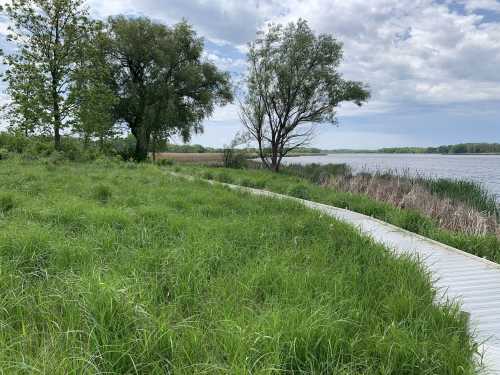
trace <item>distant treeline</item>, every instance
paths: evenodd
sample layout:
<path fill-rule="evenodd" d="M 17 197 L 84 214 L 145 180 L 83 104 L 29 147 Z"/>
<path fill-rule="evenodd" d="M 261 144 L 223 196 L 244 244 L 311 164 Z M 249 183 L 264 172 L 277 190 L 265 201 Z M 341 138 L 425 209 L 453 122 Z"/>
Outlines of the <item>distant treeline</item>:
<path fill-rule="evenodd" d="M 429 147 L 425 148 L 413 147 L 391 148 L 384 148 L 379 150 L 379 152 L 386 153 L 412 153 L 416 154 L 419 153 L 442 154 L 500 154 L 500 143 L 464 143 L 466 144 L 446 145 L 435 147 Z"/>
<path fill-rule="evenodd" d="M 500 143 L 463 143 L 465 144 L 445 145 L 437 147 L 404 147 L 384 148 L 376 150 L 350 149 L 322 150 L 322 153 L 334 154 L 339 153 L 385 153 L 392 154 L 390 153 L 399 154 L 500 154 Z"/>

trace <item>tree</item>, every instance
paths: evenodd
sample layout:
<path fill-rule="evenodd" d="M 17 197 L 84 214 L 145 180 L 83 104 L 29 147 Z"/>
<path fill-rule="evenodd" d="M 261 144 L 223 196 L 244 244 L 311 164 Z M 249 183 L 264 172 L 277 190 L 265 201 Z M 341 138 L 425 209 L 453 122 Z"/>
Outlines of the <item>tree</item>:
<path fill-rule="evenodd" d="M 108 49 L 108 40 L 103 23 L 95 22 L 92 29 L 88 33 L 86 42 L 82 44 L 82 53 L 72 77 L 73 82 L 70 93 L 72 100 L 76 105 L 73 130 L 82 135 L 86 144 L 92 139 L 98 139 L 102 151 L 105 140 L 115 135 L 115 115 L 112 108 L 117 104 L 118 100 L 111 67 L 108 63 L 106 53 Z"/>
<path fill-rule="evenodd" d="M 32 65 L 25 64 L 14 70 L 7 70 L 5 80 L 9 82 L 6 92 L 12 100 L 2 108 L 3 113 L 9 124 L 10 130 L 27 137 L 37 132 L 45 133 L 48 130 L 45 125 L 48 120 L 41 104 L 39 95 L 43 84 L 43 79 Z"/>
<path fill-rule="evenodd" d="M 202 61 L 203 42 L 185 21 L 171 27 L 153 22 L 146 18 L 128 18 L 120 16 L 109 19 L 110 29 L 110 55 L 115 74 L 115 80 L 120 99 L 117 108 L 118 119 L 128 125 L 136 140 L 136 161 L 146 160 L 152 137 L 157 141 L 161 138 L 169 137 L 173 134 L 180 134 L 186 141 L 195 132 L 202 131 L 201 121 L 212 113 L 216 104 L 222 105 L 232 100 L 228 74 L 221 72 L 211 63 Z"/>
<path fill-rule="evenodd" d="M 359 105 L 369 99 L 369 93 L 365 85 L 359 82 L 344 80 L 338 71 L 343 55 L 342 44 L 329 35 L 315 35 L 303 19 L 284 27 L 280 25 L 271 25 L 265 34 L 260 33 L 256 41 L 251 43 L 248 55 L 249 73 L 247 80 L 247 92 L 240 101 L 240 117 L 245 128 L 257 143 L 261 160 L 266 167 L 275 171 L 279 171 L 282 160 L 288 153 L 307 144 L 312 138 L 315 123 L 336 123 L 336 108 L 341 102 L 351 101 Z"/>
<path fill-rule="evenodd" d="M 10 33 L 7 40 L 17 42 L 18 50 L 14 53 L 5 57 L 5 63 L 10 66 L 6 76 L 14 106 L 24 117 L 26 108 L 32 108 L 39 120 L 49 123 L 54 136 L 55 149 L 61 149 L 61 131 L 71 118 L 74 105 L 69 94 L 72 73 L 81 52 L 81 42 L 88 29 L 89 23 L 87 12 L 82 0 L 12 0 L 3 8 L 11 20 Z M 23 88 L 20 83 L 26 80 Z"/>

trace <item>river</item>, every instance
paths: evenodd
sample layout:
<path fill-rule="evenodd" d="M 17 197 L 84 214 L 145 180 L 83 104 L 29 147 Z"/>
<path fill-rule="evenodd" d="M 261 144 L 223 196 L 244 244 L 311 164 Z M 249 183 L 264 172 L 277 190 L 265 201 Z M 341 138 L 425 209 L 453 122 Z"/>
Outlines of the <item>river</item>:
<path fill-rule="evenodd" d="M 285 163 L 306 164 L 316 163 L 321 164 L 339 164 L 344 163 L 349 165 L 354 172 L 367 171 L 371 172 L 389 170 L 401 172 L 407 172 L 413 175 L 417 174 L 436 177 L 466 179 L 481 183 L 492 193 L 496 195 L 498 201 L 500 201 L 500 155 L 450 155 L 428 154 L 332 154 L 328 155 L 322 155 L 287 158 Z"/>

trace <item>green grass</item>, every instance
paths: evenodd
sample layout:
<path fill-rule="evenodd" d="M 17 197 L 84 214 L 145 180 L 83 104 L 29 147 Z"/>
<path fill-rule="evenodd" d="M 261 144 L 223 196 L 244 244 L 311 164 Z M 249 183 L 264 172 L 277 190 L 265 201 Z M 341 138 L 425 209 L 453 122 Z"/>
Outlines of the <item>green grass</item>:
<path fill-rule="evenodd" d="M 432 193 L 442 197 L 448 198 L 455 201 L 464 203 L 471 207 L 483 212 L 494 214 L 500 216 L 498 205 L 494 196 L 487 191 L 484 187 L 472 181 L 429 178 L 418 178 L 416 183 L 420 183 L 427 187 Z"/>
<path fill-rule="evenodd" d="M 330 188 L 319 186 L 308 179 L 292 176 L 286 173 L 282 174 L 277 174 L 264 170 L 233 170 L 218 168 L 209 169 L 204 167 L 191 167 L 183 169 L 184 173 L 200 175 L 204 173 L 210 173 L 215 176 L 222 175 L 231 179 L 237 183 L 245 182 L 245 186 L 251 186 L 250 181 L 259 182 L 259 187 L 275 192 L 290 195 L 290 189 L 298 185 L 307 190 L 307 195 L 309 200 L 355 211 L 374 217 L 413 232 L 433 239 L 470 253 L 500 263 L 500 240 L 495 234 L 482 236 L 468 235 L 463 233 L 450 231 L 443 229 L 432 219 L 414 210 L 401 209 L 384 202 L 377 201 L 365 195 L 340 192 Z"/>
<path fill-rule="evenodd" d="M 95 164 L 41 163 L 11 159 L 0 162 L 0 194 L 10 196 L 14 204 L 0 220 L 0 373 L 11 374 L 251 374 L 474 374 L 473 353 L 477 350 L 467 331 L 467 321 L 454 305 L 439 306 L 433 303 L 435 296 L 429 277 L 415 260 L 397 257 L 349 227 L 291 202 L 254 197 L 200 181 L 187 181 L 167 175 L 160 167 L 101 161 Z"/>

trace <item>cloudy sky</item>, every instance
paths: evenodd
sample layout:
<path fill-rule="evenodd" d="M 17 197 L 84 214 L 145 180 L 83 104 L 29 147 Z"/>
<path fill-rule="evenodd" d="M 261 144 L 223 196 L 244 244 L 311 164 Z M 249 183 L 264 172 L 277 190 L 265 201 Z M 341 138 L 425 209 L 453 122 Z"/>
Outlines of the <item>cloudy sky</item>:
<path fill-rule="evenodd" d="M 345 78 L 364 81 L 371 87 L 373 96 L 369 104 L 360 109 L 346 104 L 339 110 L 339 126 L 322 126 L 314 145 L 325 148 L 376 148 L 384 146 L 421 146 L 468 142 L 500 142 L 500 0 L 220 0 L 88 0 L 94 16 L 103 17 L 114 14 L 143 15 L 171 24 L 186 18 L 205 39 L 208 58 L 238 78 L 245 71 L 245 45 L 254 38 L 256 31 L 270 22 L 284 23 L 301 18 L 308 20 L 311 27 L 318 33 L 332 33 L 345 44 L 345 57 L 342 68 Z M 193 142 L 220 147 L 229 142 L 240 127 L 236 106 L 229 105 L 218 110 L 212 118 L 206 121 L 204 135 L 196 137 Z"/>

